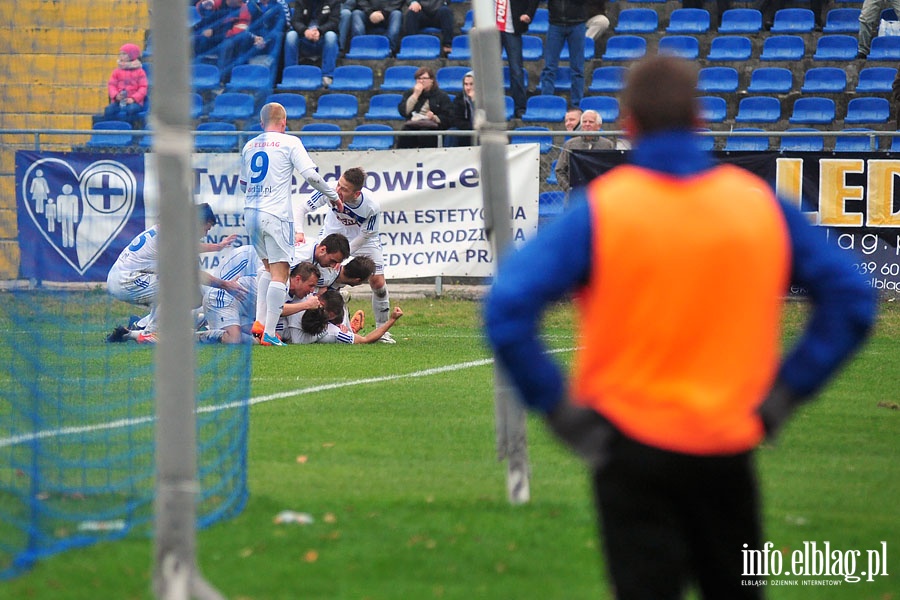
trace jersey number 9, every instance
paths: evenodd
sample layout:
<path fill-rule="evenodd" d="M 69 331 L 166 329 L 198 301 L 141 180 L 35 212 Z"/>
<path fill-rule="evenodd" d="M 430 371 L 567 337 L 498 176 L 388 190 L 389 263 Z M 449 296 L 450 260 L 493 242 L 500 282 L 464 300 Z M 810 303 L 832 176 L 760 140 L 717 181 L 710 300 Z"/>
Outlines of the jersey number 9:
<path fill-rule="evenodd" d="M 251 158 L 250 163 L 251 177 L 250 182 L 256 184 L 264 180 L 267 174 L 269 163 L 269 156 L 264 152 L 256 152 Z"/>

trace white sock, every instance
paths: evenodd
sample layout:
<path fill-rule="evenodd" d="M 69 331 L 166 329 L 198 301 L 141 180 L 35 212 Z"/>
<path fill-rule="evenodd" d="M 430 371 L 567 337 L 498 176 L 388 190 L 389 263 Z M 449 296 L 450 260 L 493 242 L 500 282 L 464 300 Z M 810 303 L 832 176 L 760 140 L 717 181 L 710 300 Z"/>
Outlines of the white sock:
<path fill-rule="evenodd" d="M 375 315 L 376 327 L 382 325 L 388 321 L 390 314 L 390 303 L 388 290 L 387 290 L 386 286 L 376 290 L 373 290 L 372 303 L 373 314 Z"/>
<path fill-rule="evenodd" d="M 269 286 L 272 280 L 270 272 L 264 270 L 258 275 L 257 288 L 256 319 L 255 320 L 261 323 L 265 323 L 267 312 L 267 294 Z"/>
<path fill-rule="evenodd" d="M 265 333 L 271 336 L 275 336 L 276 327 L 281 314 L 282 308 L 287 296 L 287 287 L 285 283 L 277 281 L 273 281 L 269 283 L 266 295 L 267 311 L 265 318 Z"/>

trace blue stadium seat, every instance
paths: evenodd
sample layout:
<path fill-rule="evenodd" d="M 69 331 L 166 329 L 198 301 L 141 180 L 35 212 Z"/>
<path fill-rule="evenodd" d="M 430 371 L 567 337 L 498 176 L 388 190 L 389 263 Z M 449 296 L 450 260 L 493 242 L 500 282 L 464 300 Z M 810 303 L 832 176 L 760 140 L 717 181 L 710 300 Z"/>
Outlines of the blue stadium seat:
<path fill-rule="evenodd" d="M 889 151 L 893 153 L 900 152 L 900 136 L 895 136 L 891 138 L 891 142 Z"/>
<path fill-rule="evenodd" d="M 236 150 L 238 146 L 239 137 L 236 133 L 229 135 L 213 135 L 198 133 L 195 138 L 194 143 L 196 149 L 201 151 L 228 152 Z M 209 121 L 198 125 L 196 130 L 204 132 L 235 132 L 237 129 L 235 124 L 229 122 Z"/>
<path fill-rule="evenodd" d="M 717 96 L 701 96 L 699 99 L 701 106 L 701 116 L 702 120 L 708 123 L 717 123 L 722 122 L 726 119 L 727 113 L 727 103 L 724 98 Z"/>
<path fill-rule="evenodd" d="M 823 29 L 824 33 L 832 34 L 837 33 L 850 33 L 857 36 L 859 30 L 859 19 L 861 8 L 834 8 L 828 11 Z"/>
<path fill-rule="evenodd" d="M 506 64 L 502 67 L 503 81 L 504 89 L 508 91 L 510 88 L 510 83 L 509 68 Z M 527 90 L 529 83 L 529 78 L 527 68 L 523 72 L 524 84 Z"/>
<path fill-rule="evenodd" d="M 542 7 L 536 9 L 534 16 L 527 30 L 527 34 L 538 35 L 543 35 L 547 33 L 549 28 L 549 12 L 547 8 Z"/>
<path fill-rule="evenodd" d="M 436 81 L 441 89 L 449 93 L 458 93 L 463 91 L 462 81 L 465 74 L 472 70 L 470 66 L 446 66 L 438 69 L 436 73 Z"/>
<path fill-rule="evenodd" d="M 726 140 L 724 151 L 766 151 L 769 147 L 769 143 L 768 136 L 729 136 Z M 736 128 L 731 132 L 736 133 L 756 132 L 765 133 L 763 129 L 757 128 Z"/>
<path fill-rule="evenodd" d="M 447 60 L 458 61 L 465 61 L 467 62 L 471 60 L 471 50 L 468 35 L 460 35 L 454 36 L 451 43 L 451 51 L 447 56 Z"/>
<path fill-rule="evenodd" d="M 192 119 L 199 119 L 201 116 L 205 107 L 204 99 L 201 94 L 194 92 L 196 93 L 191 93 L 191 111 L 190 115 Z M 149 138 L 149 136 L 145 136 L 141 139 Z"/>
<path fill-rule="evenodd" d="M 213 103 L 213 107 L 207 117 L 213 121 L 223 121 L 232 122 L 245 120 L 254 116 L 255 110 L 255 100 L 253 95 L 241 92 L 224 92 L 215 97 Z"/>
<path fill-rule="evenodd" d="M 595 110 L 601 117 L 604 123 L 613 123 L 618 119 L 620 110 L 618 101 L 615 97 L 609 96 L 586 96 L 581 99 L 580 108 L 583 110 Z"/>
<path fill-rule="evenodd" d="M 779 150 L 782 152 L 820 152 L 824 150 L 824 138 L 821 136 L 782 136 Z M 818 130 L 810 128 L 788 128 L 787 132 L 818 132 Z"/>
<path fill-rule="evenodd" d="M 371 67 L 364 65 L 348 65 L 337 66 L 333 73 L 333 80 L 328 89 L 332 91 L 367 91 L 373 89 L 374 79 L 374 74 Z"/>
<path fill-rule="evenodd" d="M 834 67 L 813 67 L 806 71 L 800 91 L 804 93 L 841 93 L 847 90 L 847 78 L 844 70 Z"/>
<path fill-rule="evenodd" d="M 536 143 L 540 145 L 540 153 L 545 154 L 549 152 L 552 147 L 553 139 L 551 135 L 520 135 L 512 134 L 510 137 L 510 144 L 517 144 Z M 515 128 L 513 131 L 518 132 L 547 132 L 551 131 L 547 127 L 539 126 L 524 126 Z"/>
<path fill-rule="evenodd" d="M 699 43 L 698 39 L 692 36 L 682 35 L 668 35 L 660 38 L 658 49 L 659 54 L 666 54 L 690 60 L 694 60 L 698 58 L 699 54 Z"/>
<path fill-rule="evenodd" d="M 303 135 L 303 132 L 309 133 L 328 132 L 338 132 L 342 129 L 338 125 L 331 123 L 310 123 L 302 126 L 300 138 L 306 149 L 310 151 L 325 150 L 335 150 L 341 147 L 341 136 L 337 135 Z"/>
<path fill-rule="evenodd" d="M 774 20 L 770 32 L 774 34 L 792 34 L 813 32 L 815 25 L 815 16 L 812 10 L 805 8 L 784 8 L 776 11 L 774 16 Z"/>
<path fill-rule="evenodd" d="M 295 93 L 286 92 L 282 93 L 276 93 L 271 95 L 266 99 L 266 103 L 271 102 L 277 102 L 285 108 L 287 114 L 287 118 L 291 120 L 305 118 L 307 110 L 307 104 L 305 96 Z"/>
<path fill-rule="evenodd" d="M 823 35 L 817 40 L 816 49 L 813 55 L 813 59 L 819 61 L 849 61 L 855 59 L 858 48 L 857 37 L 844 34 L 834 34 L 832 35 Z"/>
<path fill-rule="evenodd" d="M 526 34 L 521 36 L 523 61 L 537 61 L 543 59 L 543 42 L 542 38 L 534 35 L 528 35 Z M 504 46 L 501 52 L 501 56 L 504 61 L 509 60 Z"/>
<path fill-rule="evenodd" d="M 508 95 L 504 95 L 505 115 L 505 119 L 508 121 L 514 118 L 514 114 L 515 110 L 514 101 L 512 97 Z"/>
<path fill-rule="evenodd" d="M 748 37 L 742 36 L 717 36 L 712 39 L 710 46 L 710 50 L 707 56 L 707 61 L 723 61 L 732 62 L 749 60 L 752 52 L 752 42 Z"/>
<path fill-rule="evenodd" d="M 752 96 L 741 99 L 738 105 L 738 111 L 735 117 L 735 122 L 749 122 L 774 123 L 780 120 L 781 116 L 781 104 L 778 98 L 767 96 Z"/>
<path fill-rule="evenodd" d="M 276 90 L 281 91 L 313 91 L 322 88 L 322 74 L 320 66 L 310 65 L 291 65 L 284 68 L 282 74 L 282 82 L 276 85 Z"/>
<path fill-rule="evenodd" d="M 390 57 L 391 53 L 390 42 L 387 36 L 374 34 L 351 36 L 349 51 L 345 54 L 344 58 L 351 61 L 362 60 L 381 60 Z"/>
<path fill-rule="evenodd" d="M 230 79 L 225 88 L 225 92 L 246 92 L 258 95 L 268 95 L 272 90 L 271 80 L 273 75 L 268 67 L 258 64 L 244 64 L 236 66 L 232 69 Z"/>
<path fill-rule="evenodd" d="M 595 43 L 593 38 L 586 37 L 584 43 L 584 49 L 583 51 L 585 62 L 593 59 L 595 55 Z M 568 62 L 570 58 L 568 44 L 568 42 L 566 41 L 560 54 L 560 61 L 564 62 Z"/>
<path fill-rule="evenodd" d="M 564 211 L 565 207 L 566 194 L 562 191 L 548 191 L 539 193 L 539 219 L 548 219 L 559 215 Z"/>
<path fill-rule="evenodd" d="M 892 85 L 894 80 L 897 75 L 897 69 L 890 67 L 867 67 L 860 70 L 857 84 L 855 90 L 856 93 L 890 93 L 892 90 Z"/>
<path fill-rule="evenodd" d="M 329 93 L 319 96 L 317 107 L 312 117 L 316 119 L 332 120 L 355 119 L 358 115 L 358 101 L 356 95 L 341 93 Z"/>
<path fill-rule="evenodd" d="M 110 131 L 118 133 L 97 133 L 93 134 L 86 143 L 87 147 L 92 149 L 107 148 L 117 148 L 119 149 L 131 146 L 133 141 L 133 135 L 130 133 L 133 128 L 129 122 L 116 120 L 99 121 L 92 126 L 94 130 Z M 125 131 L 129 133 L 120 133 Z"/>
<path fill-rule="evenodd" d="M 415 61 L 432 60 L 440 58 L 441 50 L 441 42 L 439 36 L 428 34 L 412 34 L 401 37 L 399 50 L 396 56 L 397 60 L 411 60 Z"/>
<path fill-rule="evenodd" d="M 737 70 L 732 67 L 706 67 L 699 70 L 698 84 L 697 88 L 699 92 L 708 93 L 732 93 L 737 91 L 739 82 L 739 76 Z"/>
<path fill-rule="evenodd" d="M 805 43 L 802 37 L 795 35 L 772 35 L 764 40 L 762 51 L 759 58 L 762 61 L 798 61 L 802 59 L 805 53 Z"/>
<path fill-rule="evenodd" d="M 624 85 L 624 79 L 627 72 L 627 67 L 621 66 L 602 66 L 594 69 L 587 91 L 593 93 L 615 93 L 621 91 Z"/>
<path fill-rule="evenodd" d="M 832 124 L 835 119 L 835 101 L 829 98 L 819 97 L 800 97 L 794 101 L 792 113 L 788 121 L 793 124 Z"/>
<path fill-rule="evenodd" d="M 380 93 L 370 97 L 369 107 L 364 116 L 367 120 L 405 120 L 400 114 L 397 107 L 402 98 L 402 94 L 394 93 Z"/>
<path fill-rule="evenodd" d="M 556 175 L 555 168 L 557 163 L 556 159 L 551 162 L 548 176 L 544 179 L 546 184 L 554 186 L 558 185 L 558 180 Z"/>
<path fill-rule="evenodd" d="M 872 39 L 870 52 L 867 57 L 867 61 L 878 61 L 882 60 L 896 62 L 900 61 L 900 36 L 877 36 Z"/>
<path fill-rule="evenodd" d="M 658 25 L 658 14 L 656 10 L 645 8 L 625 8 L 620 11 L 618 15 L 618 20 L 613 29 L 616 34 L 632 34 L 651 33 L 656 32 Z"/>
<path fill-rule="evenodd" d="M 785 94 L 791 91 L 793 84 L 793 74 L 791 70 L 783 67 L 758 67 L 752 71 L 750 84 L 747 89 L 748 93 L 781 94 Z"/>
<path fill-rule="evenodd" d="M 606 48 L 601 58 L 605 61 L 632 61 L 641 58 L 646 54 L 647 46 L 646 40 L 642 37 L 635 35 L 614 35 L 607 40 Z"/>
<path fill-rule="evenodd" d="M 411 89 L 415 84 L 415 73 L 419 67 L 410 65 L 395 65 L 385 68 L 383 81 L 379 89 L 382 91 L 405 91 Z"/>
<path fill-rule="evenodd" d="M 194 63 L 192 66 L 192 86 L 193 90 L 198 92 L 216 90 L 222 88 L 221 79 L 221 74 L 218 68 L 214 65 L 203 63 Z"/>
<path fill-rule="evenodd" d="M 542 95 L 538 95 L 527 98 L 526 109 L 521 118 L 525 122 L 550 122 L 561 123 L 564 119 L 567 108 L 567 100 L 561 96 Z"/>
<path fill-rule="evenodd" d="M 466 11 L 464 17 L 464 21 L 460 28 L 460 30 L 463 34 L 467 34 L 474 26 L 474 9 L 470 9 Z"/>
<path fill-rule="evenodd" d="M 383 150 L 392 149 L 394 142 L 394 135 L 366 135 L 365 132 L 379 131 L 380 132 L 392 132 L 394 129 L 389 126 L 381 124 L 364 124 L 356 127 L 355 131 L 360 132 L 358 135 L 354 135 L 351 141 L 348 145 L 349 150 Z"/>
<path fill-rule="evenodd" d="M 666 28 L 666 33 L 673 34 L 700 34 L 708 32 L 710 27 L 710 17 L 709 13 L 706 9 L 696 8 L 678 8 L 673 10 L 670 16 L 669 24 Z"/>
<path fill-rule="evenodd" d="M 554 90 L 556 93 L 567 92 L 571 91 L 572 81 L 572 71 L 570 67 L 559 66 L 555 75 Z"/>
<path fill-rule="evenodd" d="M 848 103 L 844 123 L 849 124 L 882 124 L 887 122 L 890 118 L 890 104 L 887 99 L 880 97 L 857 97 L 851 99 Z"/>
<path fill-rule="evenodd" d="M 758 9 L 748 8 L 734 8 L 724 11 L 718 31 L 719 34 L 736 34 L 759 33 L 762 28 L 762 14 Z"/>
<path fill-rule="evenodd" d="M 860 135 L 856 136 L 844 136 L 836 137 L 834 151 L 843 153 L 846 152 L 867 152 L 874 151 L 878 149 L 876 137 L 874 150 L 872 146 L 872 139 L 866 135 Z M 844 128 L 843 132 L 869 132 L 873 130 L 866 128 Z"/>

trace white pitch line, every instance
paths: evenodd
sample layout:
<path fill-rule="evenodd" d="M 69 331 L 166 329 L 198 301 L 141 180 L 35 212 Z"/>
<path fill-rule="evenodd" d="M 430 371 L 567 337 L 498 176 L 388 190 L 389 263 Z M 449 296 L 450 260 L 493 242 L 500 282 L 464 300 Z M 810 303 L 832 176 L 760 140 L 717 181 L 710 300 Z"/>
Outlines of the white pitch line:
<path fill-rule="evenodd" d="M 478 360 L 442 366 L 404 374 L 388 375 L 320 385 L 286 391 L 249 399 L 249 405 L 256 405 L 276 400 L 360 385 L 405 379 L 418 378 L 493 364 L 494 358 L 487 358 Z M 155 415 L 137 418 L 116 420 L 103 424 L 75 426 L 41 431 L 4 438 L 0 438 L 0 448 L 26 443 L 47 438 L 142 425 L 155 421 Z M 237 408 L 248 402 L 239 401 L 198 408 L 197 413 L 208 413 Z M 551 354 L 575 350 L 575 348 L 564 348 L 547 351 Z"/>

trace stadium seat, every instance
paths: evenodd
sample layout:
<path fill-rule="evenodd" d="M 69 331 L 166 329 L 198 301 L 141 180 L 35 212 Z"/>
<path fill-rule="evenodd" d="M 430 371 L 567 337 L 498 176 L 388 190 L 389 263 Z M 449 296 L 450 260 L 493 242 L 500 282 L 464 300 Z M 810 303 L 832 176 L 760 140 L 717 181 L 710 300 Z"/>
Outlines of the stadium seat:
<path fill-rule="evenodd" d="M 891 111 L 889 101 L 881 97 L 857 97 L 851 99 L 848 103 L 844 123 L 851 124 L 882 124 L 887 122 L 890 118 Z"/>
<path fill-rule="evenodd" d="M 255 98 L 250 94 L 239 92 L 224 92 L 215 97 L 213 103 L 213 107 L 207 117 L 213 121 L 223 121 L 232 122 L 245 120 L 252 117 L 255 112 Z"/>
<path fill-rule="evenodd" d="M 464 17 L 464 21 L 460 28 L 461 33 L 466 34 L 474 27 L 474 9 L 470 9 L 466 11 Z"/>
<path fill-rule="evenodd" d="M 581 99 L 580 108 L 583 110 L 596 110 L 604 123 L 613 123 L 618 119 L 620 110 L 617 98 L 610 96 L 586 96 Z"/>
<path fill-rule="evenodd" d="M 855 35 L 859 33 L 859 19 L 861 8 L 834 8 L 828 11 L 823 29 L 823 32 L 828 34 L 841 33 L 849 33 Z"/>
<path fill-rule="evenodd" d="M 781 94 L 785 94 L 791 91 L 793 84 L 793 74 L 791 70 L 781 67 L 758 67 L 752 71 L 750 84 L 747 89 L 748 93 Z"/>
<path fill-rule="evenodd" d="M 439 37 L 431 34 L 414 34 L 401 37 L 399 50 L 396 56 L 397 60 L 411 60 L 415 61 L 434 60 L 440 58 L 441 50 L 441 42 Z"/>
<path fill-rule="evenodd" d="M 890 67 L 867 67 L 860 70 L 857 84 L 855 90 L 856 93 L 888 93 L 892 92 L 892 84 L 897 75 L 897 69 Z"/>
<path fill-rule="evenodd" d="M 812 10 L 805 8 L 783 8 L 775 12 L 773 24 L 769 31 L 773 34 L 792 34 L 813 32 L 815 25 L 815 16 Z"/>
<path fill-rule="evenodd" d="M 813 67 L 806 71 L 800 91 L 804 93 L 820 94 L 823 93 L 841 93 L 845 91 L 847 87 L 847 78 L 844 70 L 834 67 Z"/>
<path fill-rule="evenodd" d="M 572 71 L 570 67 L 559 66 L 555 76 L 554 91 L 558 93 L 563 92 L 568 92 L 571 90 L 572 82 Z"/>
<path fill-rule="evenodd" d="M 93 125 L 93 130 L 114 131 L 118 133 L 98 133 L 93 134 L 86 143 L 87 147 L 92 149 L 107 148 L 114 148 L 121 149 L 132 145 L 133 140 L 133 136 L 130 132 L 133 128 L 129 122 L 117 120 L 99 121 Z M 128 131 L 130 133 L 119 133 L 118 132 Z"/>
<path fill-rule="evenodd" d="M 534 16 L 527 30 L 527 34 L 538 35 L 544 35 L 548 32 L 549 26 L 549 12 L 547 8 L 542 7 L 537 9 L 536 10 Z"/>
<path fill-rule="evenodd" d="M 877 138 L 875 138 L 875 148 L 872 147 L 872 138 L 866 135 L 859 135 L 855 136 L 845 136 L 835 137 L 834 152 L 868 152 L 877 150 Z M 869 132 L 873 130 L 864 128 L 847 128 L 842 132 Z"/>
<path fill-rule="evenodd" d="M 781 141 L 779 150 L 782 152 L 820 152 L 824 150 L 824 138 L 821 136 L 781 136 Z M 818 130 L 810 128 L 788 128 L 786 132 L 818 132 Z"/>
<path fill-rule="evenodd" d="M 795 35 L 775 35 L 765 38 L 763 48 L 759 58 L 762 61 L 800 61 L 803 57 L 805 53 L 805 43 L 802 37 Z"/>
<path fill-rule="evenodd" d="M 895 136 L 891 138 L 891 142 L 889 150 L 890 152 L 895 153 L 900 152 L 900 136 Z"/>
<path fill-rule="evenodd" d="M 225 92 L 245 92 L 263 96 L 267 95 L 272 92 L 271 79 L 271 72 L 268 67 L 258 64 L 244 64 L 236 66 L 232 69 L 230 79 L 225 88 Z"/>
<path fill-rule="evenodd" d="M 880 61 L 880 60 L 896 62 L 900 61 L 900 36 L 877 36 L 872 39 L 870 52 L 866 59 L 869 61 Z"/>
<path fill-rule="evenodd" d="M 203 63 L 194 63 L 192 66 L 192 86 L 193 90 L 198 92 L 216 90 L 222 88 L 221 79 L 221 74 L 218 68 L 214 65 Z"/>
<path fill-rule="evenodd" d="M 823 35 L 817 40 L 816 49 L 813 55 L 813 59 L 819 61 L 849 61 L 855 59 L 858 48 L 857 37 L 844 34 L 834 34 L 832 35 Z"/>
<path fill-rule="evenodd" d="M 583 51 L 585 62 L 593 59 L 595 55 L 595 43 L 593 39 L 594 38 L 586 37 L 584 43 L 584 49 Z M 570 58 L 568 44 L 568 42 L 566 41 L 560 54 L 560 61 L 564 62 L 568 62 Z"/>
<path fill-rule="evenodd" d="M 277 102 L 285 108 L 288 120 L 301 119 L 306 116 L 307 108 L 307 104 L 305 96 L 295 93 L 286 92 L 282 93 L 276 93 L 271 95 L 266 99 L 266 103 L 273 102 Z"/>
<path fill-rule="evenodd" d="M 463 91 L 462 81 L 465 74 L 473 70 L 468 66 L 447 66 L 439 68 L 436 72 L 436 80 L 440 88 L 446 92 L 451 93 L 458 93 Z"/>
<path fill-rule="evenodd" d="M 561 123 L 564 119 L 567 108 L 567 100 L 561 96 L 541 95 L 537 95 L 527 99 L 525 111 L 521 117 L 522 121 L 527 122 L 548 122 Z"/>
<path fill-rule="evenodd" d="M 621 91 L 624 85 L 624 79 L 627 72 L 627 67 L 621 66 L 602 66 L 594 69 L 591 79 L 591 83 L 586 90 L 592 93 L 615 93 Z"/>
<path fill-rule="evenodd" d="M 201 116 L 205 107 L 205 103 L 201 94 L 195 92 L 191 94 L 191 111 L 190 115 L 192 119 L 199 119 Z M 141 139 L 147 139 L 150 136 L 145 136 Z"/>
<path fill-rule="evenodd" d="M 566 194 L 562 191 L 547 191 L 539 193 L 539 219 L 545 219 L 554 217 L 559 215 L 564 211 L 565 207 Z"/>
<path fill-rule="evenodd" d="M 738 111 L 735 117 L 735 122 L 748 122 L 775 123 L 781 119 L 781 104 L 778 98 L 767 96 L 749 96 L 741 99 L 738 105 Z"/>
<path fill-rule="evenodd" d="M 194 144 L 196 149 L 200 151 L 227 152 L 236 150 L 238 146 L 239 137 L 236 133 L 229 135 L 215 135 L 198 133 L 195 138 Z M 236 132 L 237 128 L 235 123 L 215 121 L 209 121 L 198 125 L 197 130 L 201 132 Z"/>
<path fill-rule="evenodd" d="M 738 90 L 739 76 L 737 70 L 732 67 L 706 67 L 699 70 L 698 84 L 697 88 L 699 92 L 708 93 L 732 93 Z"/>
<path fill-rule="evenodd" d="M 557 163 L 556 159 L 551 162 L 548 176 L 544 179 L 546 184 L 554 186 L 558 185 L 558 180 L 556 175 L 555 168 Z"/>
<path fill-rule="evenodd" d="M 471 50 L 468 35 L 460 35 L 454 36 L 451 43 L 451 52 L 447 55 L 447 59 L 454 61 L 464 61 L 469 62 L 471 59 Z"/>
<path fill-rule="evenodd" d="M 553 144 L 553 138 L 549 135 L 520 135 L 512 134 L 509 139 L 511 144 L 519 144 L 536 143 L 540 145 L 540 153 L 545 154 L 549 152 Z M 548 128 L 541 126 L 524 126 L 515 128 L 514 132 L 550 132 Z"/>
<path fill-rule="evenodd" d="M 505 120 L 509 121 L 514 118 L 515 107 L 514 106 L 514 101 L 510 95 L 504 95 Z"/>
<path fill-rule="evenodd" d="M 292 65 L 284 68 L 283 70 L 281 83 L 276 85 L 276 90 L 281 91 L 313 91 L 322 88 L 322 74 L 320 66 L 308 65 Z"/>
<path fill-rule="evenodd" d="M 696 8 L 678 8 L 673 10 L 670 16 L 669 24 L 666 28 L 666 33 L 671 34 L 697 34 L 708 33 L 710 26 L 710 17 L 709 13 L 706 9 Z"/>
<path fill-rule="evenodd" d="M 726 140 L 724 151 L 765 151 L 769 149 L 769 141 L 767 136 L 729 136 Z M 755 128 L 735 128 L 732 133 L 743 133 L 754 132 L 765 133 L 763 129 Z"/>
<path fill-rule="evenodd" d="M 712 39 L 710 46 L 710 50 L 706 58 L 709 61 L 719 61 L 736 62 L 749 60 L 752 52 L 752 43 L 750 39 L 744 36 L 717 36 Z"/>
<path fill-rule="evenodd" d="M 733 8 L 725 11 L 722 15 L 721 24 L 718 29 L 718 34 L 738 34 L 759 33 L 762 28 L 762 14 L 758 9 L 746 8 Z"/>
<path fill-rule="evenodd" d="M 541 37 L 526 34 L 521 36 L 522 46 L 523 61 L 537 61 L 543 59 L 543 41 Z M 509 60 L 504 46 L 501 52 L 501 58 L 505 61 Z"/>
<path fill-rule="evenodd" d="M 618 15 L 618 21 L 612 30 L 617 34 L 631 34 L 654 33 L 658 27 L 658 14 L 656 10 L 647 8 L 625 8 L 620 11 Z"/>
<path fill-rule="evenodd" d="M 394 129 L 389 126 L 381 124 L 364 124 L 356 127 L 355 131 L 360 132 L 358 135 L 354 135 L 351 141 L 348 145 L 349 150 L 383 150 L 392 149 L 394 142 L 394 135 L 366 135 L 365 132 L 379 131 L 382 132 L 392 132 Z"/>
<path fill-rule="evenodd" d="M 386 68 L 384 72 L 383 81 L 379 89 L 382 91 L 405 91 L 411 89 L 415 84 L 415 73 L 419 67 L 408 65 L 394 65 Z"/>
<path fill-rule="evenodd" d="M 382 60 L 391 56 L 390 42 L 387 36 L 374 34 L 351 36 L 349 51 L 345 54 L 344 58 L 351 61 L 364 60 Z"/>
<path fill-rule="evenodd" d="M 316 119 L 332 120 L 355 119 L 358 115 L 358 100 L 356 95 L 344 93 L 330 93 L 319 96 L 316 110 L 311 116 Z"/>
<path fill-rule="evenodd" d="M 829 98 L 817 97 L 800 97 L 794 101 L 792 113 L 789 119 L 789 123 L 804 124 L 832 124 L 835 118 L 835 101 Z"/>
<path fill-rule="evenodd" d="M 402 98 L 402 94 L 394 93 L 383 93 L 370 96 L 369 107 L 364 116 L 366 120 L 405 120 L 400 114 L 397 107 Z"/>
<path fill-rule="evenodd" d="M 503 81 L 504 89 L 508 91 L 510 88 L 510 83 L 509 68 L 506 64 L 502 67 Z M 528 70 L 524 68 L 523 73 L 524 84 L 526 89 L 528 88 L 529 82 Z"/>
<path fill-rule="evenodd" d="M 371 67 L 364 65 L 342 65 L 336 67 L 333 73 L 333 80 L 329 87 L 329 91 L 367 91 L 373 89 L 374 79 L 374 75 Z"/>
<path fill-rule="evenodd" d="M 302 126 L 300 138 L 306 149 L 310 151 L 323 150 L 335 150 L 341 147 L 341 136 L 337 135 L 303 135 L 303 133 L 338 132 L 341 130 L 340 126 L 332 123 L 310 123 Z"/>
<path fill-rule="evenodd" d="M 717 96 L 701 96 L 699 99 L 701 106 L 701 116 L 702 120 L 708 123 L 719 123 L 725 121 L 727 114 L 727 103 L 724 98 Z"/>
<path fill-rule="evenodd" d="M 699 54 L 699 43 L 698 39 L 692 36 L 680 35 L 672 35 L 660 37 L 658 49 L 659 54 L 666 54 L 679 57 L 688 60 L 694 60 L 698 58 Z"/>
<path fill-rule="evenodd" d="M 642 37 L 635 35 L 614 35 L 607 40 L 606 48 L 601 58 L 605 61 L 633 61 L 641 58 L 646 54 L 647 46 L 646 40 Z"/>

